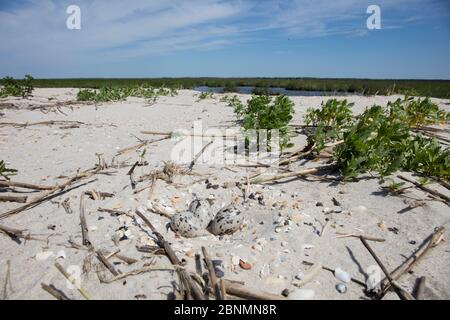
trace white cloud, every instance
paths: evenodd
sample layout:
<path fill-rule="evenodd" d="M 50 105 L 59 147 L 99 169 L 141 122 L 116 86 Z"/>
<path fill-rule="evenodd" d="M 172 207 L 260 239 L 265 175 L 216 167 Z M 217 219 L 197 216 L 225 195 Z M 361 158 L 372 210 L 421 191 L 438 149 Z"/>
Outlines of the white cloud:
<path fill-rule="evenodd" d="M 127 58 L 165 53 L 182 50 L 204 50 L 228 46 L 245 41 L 251 41 L 280 34 L 289 37 L 313 37 L 339 34 L 365 36 L 364 30 L 367 6 L 373 2 L 364 0 L 298 0 L 284 1 L 232 0 L 228 1 L 218 0 L 135 0 L 131 1 L 115 0 L 74 0 L 70 1 L 32 0 L 26 4 L 9 11 L 0 11 L 0 36 L 2 40 L 0 51 L 1 64 L 70 65 L 97 59 L 114 61 L 115 58 Z M 394 11 L 404 14 L 404 20 L 383 22 L 383 27 L 389 28 L 389 24 L 410 23 L 418 21 L 431 10 L 436 10 L 437 2 L 433 0 L 376 0 L 377 4 L 382 7 L 382 13 Z M 65 26 L 66 9 L 69 4 L 76 4 L 81 7 L 82 21 L 82 30 L 67 30 Z"/>

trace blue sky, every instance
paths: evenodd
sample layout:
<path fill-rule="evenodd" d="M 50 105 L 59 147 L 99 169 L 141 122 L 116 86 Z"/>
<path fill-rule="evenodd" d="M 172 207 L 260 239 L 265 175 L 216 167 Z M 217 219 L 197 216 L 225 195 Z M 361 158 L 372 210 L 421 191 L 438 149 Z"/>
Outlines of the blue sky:
<path fill-rule="evenodd" d="M 450 1 L 446 0 L 248 0 L 132 0 L 128 1 L 118 0 L 0 0 L 0 76 L 22 77 L 28 73 L 40 78 L 100 77 L 167 77 L 190 76 L 249 77 L 337 77 L 384 78 L 450 79 Z M 81 30 L 66 29 L 67 7 L 72 4 L 78 5 L 81 10 Z M 367 30 L 367 7 L 373 3 L 381 8 L 381 30 Z"/>

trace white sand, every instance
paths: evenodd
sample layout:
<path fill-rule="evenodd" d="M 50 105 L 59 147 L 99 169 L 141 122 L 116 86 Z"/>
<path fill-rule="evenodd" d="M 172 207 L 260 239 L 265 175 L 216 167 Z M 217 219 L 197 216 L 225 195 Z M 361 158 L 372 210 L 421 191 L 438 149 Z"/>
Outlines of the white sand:
<path fill-rule="evenodd" d="M 209 236 L 193 239 L 176 239 L 173 232 L 165 230 L 168 219 L 148 212 L 147 217 L 172 245 L 179 257 L 187 260 L 187 269 L 195 272 L 195 262 L 190 253 L 201 253 L 201 246 L 206 246 L 213 260 L 221 260 L 225 278 L 244 281 L 248 287 L 278 294 L 284 289 L 297 289 L 292 283 L 296 274 L 307 273 L 308 267 L 302 264 L 303 260 L 321 263 L 330 268 L 339 267 L 364 282 L 366 269 L 376 264 L 359 240 L 352 238 L 337 238 L 336 232 L 359 233 L 384 238 L 385 242 L 370 243 L 388 269 L 393 270 L 437 227 L 450 221 L 449 207 L 439 201 L 426 201 L 426 205 L 399 214 L 407 205 L 407 198 L 388 195 L 381 189 L 377 179 L 368 179 L 353 183 L 337 184 L 332 182 L 295 179 L 271 186 L 252 185 L 251 192 L 261 191 L 267 204 L 263 206 L 251 199 L 244 209 L 247 227 L 231 236 L 219 237 Z M 58 176 L 75 174 L 78 169 L 84 170 L 93 167 L 97 161 L 96 153 L 101 153 L 109 163 L 118 150 L 139 143 L 133 135 L 145 139 L 154 137 L 140 134 L 140 130 L 171 131 L 177 129 L 191 129 L 194 121 L 201 119 L 204 127 L 223 128 L 235 120 L 232 109 L 219 101 L 219 93 L 215 98 L 198 102 L 194 91 L 182 90 L 177 97 L 161 97 L 155 105 L 149 106 L 141 99 L 130 99 L 126 102 L 66 107 L 60 109 L 66 114 L 25 110 L 0 109 L 0 122 L 31 122 L 53 120 L 69 120 L 95 124 L 64 130 L 57 126 L 35 126 L 26 128 L 0 127 L 0 158 L 19 170 L 13 181 L 52 185 L 62 181 Z M 65 279 L 54 266 L 55 256 L 39 262 L 35 256 L 42 251 L 65 251 L 67 258 L 57 260 L 67 268 L 74 266 L 82 267 L 87 251 L 69 248 L 68 241 L 70 235 L 80 245 L 79 196 L 85 189 L 116 193 L 112 199 L 93 201 L 86 197 L 86 212 L 90 238 L 96 249 L 116 250 L 112 237 L 125 221 L 97 211 L 98 207 L 130 210 L 147 201 L 148 189 L 134 196 L 126 173 L 130 167 L 118 169 L 114 176 L 96 175 L 97 180 L 33 208 L 1 220 L 0 224 L 29 231 L 45 239 L 49 234 L 48 243 L 31 240 L 18 244 L 5 235 L 0 233 L 0 285 L 3 291 L 7 262 L 11 263 L 11 283 L 13 291 L 8 289 L 8 299 L 54 299 L 40 287 L 41 282 L 54 285 L 73 299 L 83 299 L 79 292 L 67 288 Z M 231 167 L 236 173 L 224 168 L 199 164 L 194 167 L 194 172 L 205 176 L 176 176 L 175 182 L 186 186 L 173 186 L 159 180 L 152 196 L 180 210 L 185 210 L 194 193 L 201 197 L 215 196 L 215 207 L 227 204 L 235 197 L 242 197 L 241 189 L 207 189 L 204 181 L 190 185 L 193 181 L 208 177 L 214 183 L 240 179 L 254 168 Z M 82 275 L 82 285 L 96 299 L 135 299 L 137 295 L 144 295 L 148 299 L 167 299 L 178 279 L 175 273 L 168 271 L 156 271 L 126 278 L 126 285 L 121 281 L 108 284 L 100 283 L 94 271 Z M 411 292 L 417 277 L 426 276 L 425 299 L 450 299 L 449 242 L 445 241 L 435 248 L 414 268 L 414 272 L 403 276 L 399 282 Z M 346 294 L 339 294 L 335 288 L 339 282 L 330 271 L 322 270 L 302 288 L 315 290 L 315 299 L 366 299 L 361 286 L 349 282 Z M 172 267 L 167 258 L 139 252 L 135 249 L 140 237 L 146 238 L 145 233 L 128 221 L 133 238 L 119 242 L 121 254 L 141 260 L 134 265 L 119 264 L 115 267 L 125 273 L 152 261 L 159 267 Z M 146 159 L 150 165 L 135 169 L 138 176 L 163 167 L 163 161 L 169 160 L 175 141 L 165 140 L 147 146 Z M 68 100 L 75 99 L 76 89 L 36 89 L 32 101 L 42 103 L 53 103 L 46 99 Z M 293 122 L 301 124 L 307 107 L 318 107 L 328 97 L 294 97 L 296 114 Z M 361 112 L 366 105 L 383 104 L 399 97 L 370 97 L 348 96 L 348 100 L 355 103 L 354 112 Z M 274 222 L 280 217 L 292 217 L 290 230 L 276 233 Z M 333 196 L 341 203 L 342 213 L 323 214 L 323 207 L 315 206 L 318 201 L 333 209 Z M 238 256 L 252 265 L 252 270 L 243 270 L 238 266 L 233 272 L 231 256 Z M 137 152 L 132 151 L 117 158 L 132 163 L 138 160 Z M 424 200 L 428 195 L 412 188 L 406 196 Z M 74 214 L 67 214 L 60 203 L 68 197 Z M 20 205 L 2 202 L 0 206 L 0 214 Z M 294 139 L 296 150 L 305 144 L 305 136 L 300 135 Z M 330 220 L 323 236 L 316 234 L 326 217 Z M 449 100 L 434 99 L 443 109 L 450 110 Z M 3 100 L 25 105 L 31 102 L 12 98 Z M 291 164 L 291 169 L 300 169 L 304 162 Z M 398 235 L 388 230 L 389 226 L 398 228 Z M 397 299 L 396 293 L 388 293 L 387 299 Z M 449 192 L 438 185 L 432 184 L 438 191 Z M 137 189 L 149 185 L 147 181 L 138 184 Z M 95 256 L 92 260 L 93 268 L 99 263 Z M 264 239 L 259 249 L 256 239 Z M 38 193 L 23 190 L 32 197 Z M 243 101 L 250 96 L 241 94 Z M 387 228 L 378 227 L 382 221 Z M 47 228 L 55 224 L 54 231 Z M 109 278 L 108 271 L 102 271 Z"/>

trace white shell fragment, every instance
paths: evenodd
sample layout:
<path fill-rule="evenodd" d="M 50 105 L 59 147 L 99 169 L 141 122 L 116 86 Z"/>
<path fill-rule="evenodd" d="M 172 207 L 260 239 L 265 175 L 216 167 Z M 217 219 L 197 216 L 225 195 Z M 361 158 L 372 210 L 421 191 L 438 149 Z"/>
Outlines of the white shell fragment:
<path fill-rule="evenodd" d="M 336 288 L 339 293 L 345 293 L 347 290 L 347 288 L 345 284 L 341 283 L 340 282 L 337 286 L 336 284 Z"/>
<path fill-rule="evenodd" d="M 64 250 L 61 250 L 57 252 L 56 255 L 56 259 L 60 258 L 65 259 L 66 259 L 66 254 Z"/>
<path fill-rule="evenodd" d="M 336 268 L 334 274 L 336 278 L 337 279 L 345 283 L 347 283 L 351 281 L 351 277 L 350 274 L 339 268 Z"/>

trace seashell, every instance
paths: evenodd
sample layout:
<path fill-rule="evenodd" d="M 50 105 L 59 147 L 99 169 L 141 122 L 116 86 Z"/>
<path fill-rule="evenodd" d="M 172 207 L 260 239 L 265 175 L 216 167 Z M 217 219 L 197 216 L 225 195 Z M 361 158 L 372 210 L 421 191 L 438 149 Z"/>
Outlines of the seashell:
<path fill-rule="evenodd" d="M 345 284 L 341 283 L 340 283 L 336 285 L 336 288 L 339 293 L 345 293 L 347 290 L 347 288 Z"/>
<path fill-rule="evenodd" d="M 250 270 L 252 268 L 251 264 L 241 259 L 240 258 L 239 264 L 242 269 L 246 270 Z"/>
<path fill-rule="evenodd" d="M 56 255 L 56 259 L 60 258 L 65 259 L 66 259 L 66 254 L 64 250 L 61 250 L 57 252 Z"/>
<path fill-rule="evenodd" d="M 238 230 L 239 230 L 243 223 L 243 216 L 240 210 L 231 205 L 221 209 L 207 227 L 208 231 L 215 235 L 221 235 L 232 234 Z"/>
<path fill-rule="evenodd" d="M 347 283 L 351 281 L 351 277 L 350 274 L 339 268 L 336 268 L 334 272 L 335 277 L 339 280 L 345 283 Z"/>

